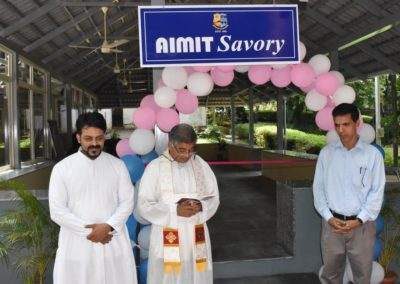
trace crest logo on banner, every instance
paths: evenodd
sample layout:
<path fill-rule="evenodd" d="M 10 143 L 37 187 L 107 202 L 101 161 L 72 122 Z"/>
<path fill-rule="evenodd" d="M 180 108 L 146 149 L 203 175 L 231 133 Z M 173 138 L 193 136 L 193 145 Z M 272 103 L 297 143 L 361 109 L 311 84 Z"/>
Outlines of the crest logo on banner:
<path fill-rule="evenodd" d="M 227 14 L 223 13 L 214 13 L 213 16 L 213 27 L 220 31 L 225 30 L 228 26 L 228 21 Z"/>

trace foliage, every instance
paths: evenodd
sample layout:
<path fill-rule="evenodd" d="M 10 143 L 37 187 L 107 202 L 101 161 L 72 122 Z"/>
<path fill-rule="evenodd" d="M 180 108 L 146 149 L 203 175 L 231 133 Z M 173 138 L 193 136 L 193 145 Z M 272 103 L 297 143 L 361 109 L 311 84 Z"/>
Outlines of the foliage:
<path fill-rule="evenodd" d="M 14 209 L 8 211 L 0 216 L 0 257 L 6 264 L 11 265 L 18 275 L 21 276 L 25 283 L 44 283 L 45 272 L 49 264 L 55 257 L 57 246 L 58 226 L 50 220 L 50 216 L 49 211 L 33 194 L 28 191 L 23 183 L 15 181 L 0 181 L 0 190 L 14 190 L 20 199 Z"/>
<path fill-rule="evenodd" d="M 293 129 L 287 129 L 286 135 L 287 143 L 287 150 L 293 150 L 302 152 L 315 153 L 319 153 L 320 149 L 326 144 L 324 135 L 312 134 Z M 257 123 L 254 127 L 255 129 L 254 134 L 255 138 L 255 142 L 258 146 L 269 149 L 276 149 L 276 137 L 277 129 L 275 125 L 270 125 L 263 123 Z M 238 138 L 242 140 L 246 140 L 249 133 L 248 124 L 238 124 L 235 128 Z"/>
<path fill-rule="evenodd" d="M 222 134 L 219 126 L 217 125 L 208 125 L 204 131 L 199 133 L 199 137 L 202 138 L 208 139 L 218 143 L 221 142 L 222 138 Z"/>
<path fill-rule="evenodd" d="M 387 195 L 386 201 L 382 209 L 381 214 L 385 221 L 384 232 L 382 237 L 384 244 L 382 252 L 380 257 L 379 262 L 383 267 L 385 271 L 385 275 L 387 275 L 389 271 L 389 266 L 394 262 L 399 260 L 399 255 L 400 249 L 399 245 L 400 241 L 400 215 L 398 212 L 398 208 L 395 207 L 394 201 L 398 195 L 399 192 L 391 192 L 391 194 Z"/>
<path fill-rule="evenodd" d="M 110 134 L 110 138 L 114 140 L 119 140 L 120 136 L 118 131 L 117 130 L 113 130 Z"/>

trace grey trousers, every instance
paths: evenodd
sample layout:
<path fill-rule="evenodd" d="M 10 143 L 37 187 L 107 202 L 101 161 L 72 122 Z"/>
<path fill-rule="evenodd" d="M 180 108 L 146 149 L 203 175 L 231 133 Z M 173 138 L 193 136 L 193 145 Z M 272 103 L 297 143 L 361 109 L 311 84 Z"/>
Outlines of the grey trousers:
<path fill-rule="evenodd" d="M 321 244 L 324 267 L 321 277 L 322 283 L 337 284 L 342 283 L 346 264 L 346 255 L 349 260 L 353 274 L 353 283 L 358 284 L 369 284 L 370 282 L 372 267 L 373 250 L 375 239 L 375 222 L 368 221 L 347 234 L 340 234 L 333 232 L 333 228 L 325 221 L 323 221 L 322 228 Z"/>

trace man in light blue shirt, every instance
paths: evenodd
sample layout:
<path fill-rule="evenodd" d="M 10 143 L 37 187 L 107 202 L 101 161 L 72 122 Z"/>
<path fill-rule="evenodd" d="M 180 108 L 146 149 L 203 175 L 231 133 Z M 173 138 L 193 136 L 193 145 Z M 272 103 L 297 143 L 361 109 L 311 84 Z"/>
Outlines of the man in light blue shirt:
<path fill-rule="evenodd" d="M 332 112 L 336 131 L 339 136 L 340 140 L 329 144 L 322 149 L 318 158 L 313 184 L 314 204 L 316 209 L 323 218 L 321 242 L 324 267 L 321 277 L 322 283 L 342 283 L 347 256 L 350 263 L 355 283 L 370 283 L 372 266 L 373 248 L 375 237 L 375 221 L 381 209 L 383 198 L 385 182 L 385 174 L 383 158 L 379 151 L 373 146 L 362 141 L 357 134 L 357 128 L 360 124 L 359 111 L 355 105 L 343 103 L 335 107 Z"/>

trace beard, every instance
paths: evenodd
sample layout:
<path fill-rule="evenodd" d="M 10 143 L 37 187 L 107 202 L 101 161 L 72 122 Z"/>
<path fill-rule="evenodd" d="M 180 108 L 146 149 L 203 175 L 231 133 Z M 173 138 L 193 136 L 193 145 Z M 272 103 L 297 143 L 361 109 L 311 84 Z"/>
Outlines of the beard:
<path fill-rule="evenodd" d="M 89 158 L 93 160 L 95 159 L 101 154 L 102 148 L 100 145 L 95 145 L 97 146 L 89 146 L 86 150 L 82 148 L 82 150 L 81 151 Z"/>

